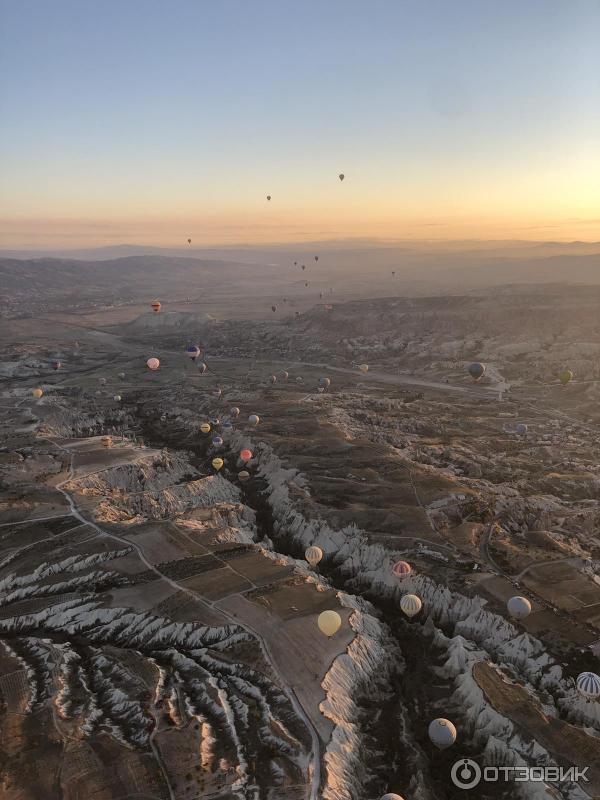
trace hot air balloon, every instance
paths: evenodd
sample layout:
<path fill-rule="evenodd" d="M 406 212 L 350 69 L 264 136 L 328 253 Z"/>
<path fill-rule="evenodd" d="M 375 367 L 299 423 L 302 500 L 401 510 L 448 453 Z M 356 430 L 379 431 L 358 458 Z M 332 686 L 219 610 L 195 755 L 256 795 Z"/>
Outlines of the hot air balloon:
<path fill-rule="evenodd" d="M 259 424 L 260 420 L 259 416 L 256 414 L 250 414 L 248 418 L 248 423 L 253 426 L 257 426 Z"/>
<path fill-rule="evenodd" d="M 422 607 L 422 602 L 420 598 L 413 594 L 406 594 L 401 599 L 400 608 L 409 618 L 411 618 L 419 613 Z"/>
<path fill-rule="evenodd" d="M 314 257 L 315 262 L 318 262 L 319 258 L 318 254 L 317 256 L 316 254 Z"/>
<path fill-rule="evenodd" d="M 241 482 L 245 482 L 250 479 L 250 474 L 247 470 L 243 470 L 238 473 L 238 478 Z"/>
<path fill-rule="evenodd" d="M 574 375 L 571 370 L 564 370 L 559 373 L 559 379 L 562 385 L 566 385 L 573 379 Z"/>
<path fill-rule="evenodd" d="M 124 372 L 120 372 L 119 374 L 118 372 L 118 376 L 121 380 L 125 379 L 126 375 Z"/>
<path fill-rule="evenodd" d="M 318 379 L 318 386 L 324 388 L 328 388 L 331 384 L 331 380 L 327 377 L 322 377 Z"/>
<path fill-rule="evenodd" d="M 153 311 L 155 314 L 159 313 L 161 308 L 161 304 L 160 301 L 156 300 L 151 303 L 151 307 Z"/>
<path fill-rule="evenodd" d="M 277 378 L 276 375 L 271 375 L 269 379 L 271 384 L 275 384 L 277 382 Z"/>
<path fill-rule="evenodd" d="M 216 471 L 218 471 L 223 467 L 224 463 L 223 459 L 219 457 L 215 457 L 211 462 L 213 467 Z"/>
<path fill-rule="evenodd" d="M 277 307 L 276 305 L 272 305 L 271 308 L 272 312 L 276 312 L 277 311 Z"/>
<path fill-rule="evenodd" d="M 305 551 L 305 558 L 309 565 L 314 568 L 323 558 L 323 552 L 320 547 L 314 546 L 309 546 Z"/>
<path fill-rule="evenodd" d="M 364 373 L 368 372 L 369 368 L 368 364 L 361 364 L 359 365 L 358 366 L 358 370 Z"/>
<path fill-rule="evenodd" d="M 268 194 L 266 198 L 269 202 L 271 200 L 271 196 L 269 195 Z"/>
<path fill-rule="evenodd" d="M 222 389 L 217 387 L 218 388 L 213 389 L 212 394 L 214 397 L 219 398 L 221 397 L 222 393 Z"/>
<path fill-rule="evenodd" d="M 200 431 L 205 434 L 207 434 L 210 432 L 211 428 L 210 424 L 207 422 L 203 423 L 202 423 L 200 427 Z"/>
<path fill-rule="evenodd" d="M 188 245 L 191 245 L 192 239 L 190 238 L 187 239 Z"/>
<path fill-rule="evenodd" d="M 340 615 L 336 612 L 332 610 L 326 610 L 319 615 L 317 621 L 318 626 L 321 632 L 329 638 L 333 636 L 340 629 L 342 622 Z"/>
<path fill-rule="evenodd" d="M 298 376 L 296 379 L 296 383 L 300 384 L 303 383 L 303 378 L 302 376 Z"/>
<path fill-rule="evenodd" d="M 185 354 L 186 356 L 194 361 L 197 359 L 200 354 L 200 348 L 196 345 L 190 344 L 186 347 Z"/>
<path fill-rule="evenodd" d="M 394 278 L 396 273 L 397 272 L 393 271 L 391 272 L 391 273 Z"/>
<path fill-rule="evenodd" d="M 393 793 L 387 793 L 383 796 L 382 796 L 381 800 L 405 800 L 400 795 Z"/>
<path fill-rule="evenodd" d="M 283 381 L 287 381 L 289 377 L 289 374 L 286 370 L 282 370 L 279 374 L 279 375 Z"/>
<path fill-rule="evenodd" d="M 205 373 L 207 369 L 207 367 L 206 363 L 202 362 L 198 362 L 197 365 L 198 371 L 199 371 L 201 375 Z"/>
<path fill-rule="evenodd" d="M 32 395 L 35 399 L 39 399 L 43 396 L 43 392 L 41 388 L 37 388 L 32 391 Z"/>
<path fill-rule="evenodd" d="M 406 561 L 400 560 L 393 565 L 392 570 L 393 575 L 397 578 L 402 579 L 406 577 L 411 574 L 412 570 L 411 566 Z"/>
<path fill-rule="evenodd" d="M 342 173 L 340 173 L 339 176 L 338 175 L 340 181 L 343 181 L 345 177 L 346 176 Z"/>
<path fill-rule="evenodd" d="M 159 369 L 160 366 L 160 362 L 158 358 L 153 357 L 148 359 L 146 363 L 148 367 L 151 371 L 155 371 Z"/>
<path fill-rule="evenodd" d="M 220 447 L 223 445 L 223 441 L 222 437 L 218 436 L 214 436 L 212 440 L 212 445 L 215 447 Z"/>
<path fill-rule="evenodd" d="M 240 413 L 240 409 L 237 407 L 232 407 L 229 412 L 231 417 L 235 419 L 236 418 L 238 417 Z"/>
<path fill-rule="evenodd" d="M 323 298 L 323 294 L 321 291 L 319 294 L 319 298 L 321 299 Z"/>
<path fill-rule="evenodd" d="M 526 434 L 528 431 L 528 427 L 526 424 L 522 423 L 518 423 L 515 428 L 517 434 L 522 435 Z"/>
<path fill-rule="evenodd" d="M 305 287 L 306 289 L 309 285 L 309 282 L 305 282 Z"/>
<path fill-rule="evenodd" d="M 217 417 L 213 417 L 209 418 L 209 423 L 214 427 L 219 426 L 220 424 L 220 419 Z"/>
<path fill-rule="evenodd" d="M 507 601 L 507 608 L 510 615 L 515 619 L 522 620 L 529 616 L 532 609 L 530 601 L 526 598 L 521 596 L 514 596 Z"/>
<path fill-rule="evenodd" d="M 431 741 L 438 749 L 443 750 L 451 746 L 455 743 L 457 735 L 456 729 L 452 722 L 443 718 L 438 718 L 431 722 L 428 729 L 428 734 Z"/>
<path fill-rule="evenodd" d="M 60 360 L 52 360 L 51 362 L 51 366 L 54 371 L 59 370 L 62 365 L 61 364 Z"/>
<path fill-rule="evenodd" d="M 474 362 L 469 365 L 468 370 L 469 373 L 474 380 L 477 381 L 482 377 L 484 373 L 486 368 L 482 363 L 478 362 Z"/>
<path fill-rule="evenodd" d="M 122 399 L 121 395 L 117 395 L 119 394 L 113 396 L 113 400 L 116 402 L 120 402 Z"/>
<path fill-rule="evenodd" d="M 241 461 L 245 463 L 251 460 L 253 455 L 251 450 L 247 449 L 242 449 L 240 452 L 239 456 Z"/>
<path fill-rule="evenodd" d="M 589 699 L 597 699 L 600 695 L 600 678 L 597 674 L 590 672 L 582 672 L 577 678 L 576 683 L 577 689 L 581 695 Z"/>
<path fill-rule="evenodd" d="M 108 448 L 112 447 L 112 438 L 109 436 L 103 436 L 101 439 L 101 443 L 103 447 Z"/>
<path fill-rule="evenodd" d="M 100 380 L 99 381 L 100 385 L 105 386 L 107 382 L 106 378 L 102 377 L 98 379 Z"/>
<path fill-rule="evenodd" d="M 303 265 L 302 263 L 301 268 L 303 271 L 306 269 L 306 265 L 304 264 Z"/>
<path fill-rule="evenodd" d="M 294 261 L 294 266 L 297 266 L 298 264 L 298 262 L 296 261 Z"/>

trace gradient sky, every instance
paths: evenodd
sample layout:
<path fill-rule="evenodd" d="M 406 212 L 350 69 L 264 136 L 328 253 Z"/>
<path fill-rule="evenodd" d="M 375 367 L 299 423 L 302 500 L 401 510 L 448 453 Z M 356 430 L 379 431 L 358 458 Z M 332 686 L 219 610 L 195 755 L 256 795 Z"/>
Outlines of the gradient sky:
<path fill-rule="evenodd" d="M 355 236 L 445 238 L 600 239 L 600 0 L 216 0 L 0 0 L 0 247 L 30 247 L 134 243 L 179 245 L 190 235 L 196 244 L 314 239 Z"/>

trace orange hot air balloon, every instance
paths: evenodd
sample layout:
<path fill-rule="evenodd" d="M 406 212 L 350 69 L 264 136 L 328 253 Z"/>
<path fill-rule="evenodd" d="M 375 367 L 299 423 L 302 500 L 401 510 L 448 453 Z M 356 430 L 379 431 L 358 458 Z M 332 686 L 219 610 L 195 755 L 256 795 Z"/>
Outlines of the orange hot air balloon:
<path fill-rule="evenodd" d="M 160 301 L 156 300 L 151 303 L 151 307 L 153 311 L 155 314 L 159 313 L 161 308 L 161 304 Z"/>
<path fill-rule="evenodd" d="M 152 357 L 154 358 L 149 358 L 146 363 L 147 363 L 147 366 L 151 371 L 155 371 L 159 369 L 160 365 L 160 363 L 159 359 Z"/>

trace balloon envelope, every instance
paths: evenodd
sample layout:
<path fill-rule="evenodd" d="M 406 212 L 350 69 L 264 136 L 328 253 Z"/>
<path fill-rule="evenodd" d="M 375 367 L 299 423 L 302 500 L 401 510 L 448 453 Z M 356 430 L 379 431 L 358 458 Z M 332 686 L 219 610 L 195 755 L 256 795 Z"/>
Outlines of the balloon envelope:
<path fill-rule="evenodd" d="M 185 352 L 186 356 L 192 359 L 197 358 L 200 354 L 200 348 L 196 345 L 188 345 Z"/>
<path fill-rule="evenodd" d="M 223 441 L 222 437 L 218 436 L 214 436 L 212 440 L 212 445 L 216 447 L 219 447 L 223 445 Z"/>
<path fill-rule="evenodd" d="M 156 300 L 151 303 L 151 307 L 154 312 L 154 313 L 158 313 L 161 309 L 161 305 L 160 301 Z"/>
<path fill-rule="evenodd" d="M 212 463 L 213 468 L 218 471 L 223 467 L 224 463 L 223 459 L 218 457 L 213 459 L 211 463 Z"/>
<path fill-rule="evenodd" d="M 340 629 L 342 622 L 340 615 L 336 612 L 332 610 L 326 610 L 321 613 L 318 618 L 317 621 L 318 626 L 322 633 L 329 637 L 333 636 Z"/>
<path fill-rule="evenodd" d="M 122 398 L 120 395 L 114 395 L 113 400 L 117 402 L 120 402 Z"/>
<path fill-rule="evenodd" d="M 159 359 L 152 357 L 154 358 L 149 358 L 146 363 L 148 367 L 151 371 L 155 371 L 159 369 L 160 363 Z"/>
<path fill-rule="evenodd" d="M 578 677 L 576 682 L 577 688 L 580 694 L 589 699 L 600 697 L 600 678 L 597 674 L 590 672 L 583 672 Z"/>
<path fill-rule="evenodd" d="M 247 470 L 243 470 L 238 473 L 238 477 L 241 482 L 245 482 L 250 478 L 250 474 Z"/>
<path fill-rule="evenodd" d="M 200 429 L 202 433 L 206 434 L 210 432 L 211 428 L 211 427 L 209 423 L 206 422 L 201 424 Z"/>
<path fill-rule="evenodd" d="M 507 601 L 507 608 L 510 614 L 514 619 L 521 620 L 526 618 L 530 614 L 532 609 L 530 601 L 526 598 L 521 596 L 514 596 Z"/>
<path fill-rule="evenodd" d="M 109 436 L 102 436 L 101 441 L 102 445 L 106 448 L 108 448 L 112 446 L 112 438 Z"/>
<path fill-rule="evenodd" d="M 305 552 L 305 558 L 311 567 L 315 567 L 323 558 L 323 552 L 320 547 L 314 546 L 309 546 Z"/>
<path fill-rule="evenodd" d="M 51 363 L 52 369 L 56 370 L 60 369 L 61 365 L 61 362 L 58 360 L 53 360 Z"/>
<path fill-rule="evenodd" d="M 242 449 L 240 452 L 240 459 L 244 462 L 246 462 L 252 459 L 253 454 L 251 453 L 253 452 L 248 449 Z"/>
<path fill-rule="evenodd" d="M 574 375 L 571 370 L 564 370 L 559 373 L 559 379 L 562 385 L 566 385 L 573 379 Z"/>
<path fill-rule="evenodd" d="M 203 362 L 199 362 L 197 365 L 198 371 L 199 369 L 200 374 L 204 374 L 205 373 L 207 369 L 207 365 Z"/>
<path fill-rule="evenodd" d="M 239 416 L 240 412 L 240 411 L 239 407 L 232 407 L 229 412 L 231 417 L 233 418 L 237 418 Z"/>
<path fill-rule="evenodd" d="M 438 718 L 431 722 L 428 729 L 428 735 L 433 744 L 439 749 L 445 749 L 453 745 L 456 740 L 457 734 L 455 726 L 449 720 L 442 718 Z"/>
<path fill-rule="evenodd" d="M 419 613 L 422 607 L 422 602 L 420 598 L 413 594 L 407 594 L 402 597 L 400 605 L 401 605 L 401 610 L 410 618 L 411 618 Z"/>
<path fill-rule="evenodd" d="M 340 181 L 343 181 L 345 177 L 346 176 L 342 173 L 340 173 L 339 176 L 338 175 Z"/>
<path fill-rule="evenodd" d="M 382 796 L 381 800 L 404 800 L 400 795 L 393 793 L 387 793 L 383 796 Z"/>
<path fill-rule="evenodd" d="M 41 398 L 43 396 L 43 392 L 41 389 L 37 388 L 32 391 L 32 396 L 37 399 Z"/>
<path fill-rule="evenodd" d="M 404 578 L 411 574 L 412 570 L 411 566 L 406 561 L 400 560 L 393 565 L 392 570 L 393 575 L 398 578 Z"/>
<path fill-rule="evenodd" d="M 255 414 L 251 414 L 248 418 L 248 421 L 251 425 L 256 426 L 259 424 L 260 420 L 259 416 Z"/>
<path fill-rule="evenodd" d="M 484 373 L 486 368 L 482 363 L 478 362 L 474 362 L 468 366 L 468 372 L 474 380 L 478 380 L 482 377 Z"/>
<path fill-rule="evenodd" d="M 527 433 L 528 429 L 527 425 L 523 423 L 518 423 L 516 426 L 515 431 L 516 429 L 517 434 L 523 435 Z"/>
<path fill-rule="evenodd" d="M 358 367 L 359 371 L 360 371 L 364 373 L 368 372 L 369 368 L 370 367 L 366 364 L 360 364 Z"/>

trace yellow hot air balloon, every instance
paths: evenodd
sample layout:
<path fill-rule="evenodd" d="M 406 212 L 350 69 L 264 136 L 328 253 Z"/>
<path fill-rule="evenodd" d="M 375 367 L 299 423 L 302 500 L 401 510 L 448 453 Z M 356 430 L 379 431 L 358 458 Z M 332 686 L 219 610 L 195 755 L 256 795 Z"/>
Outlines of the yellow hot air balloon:
<path fill-rule="evenodd" d="M 571 370 L 564 370 L 559 373 L 559 379 L 562 385 L 566 385 L 573 379 L 574 375 Z"/>
<path fill-rule="evenodd" d="M 329 638 L 336 634 L 339 629 L 340 629 L 342 622 L 340 615 L 336 612 L 332 610 L 326 610 L 319 615 L 317 622 L 320 631 Z"/>
<path fill-rule="evenodd" d="M 210 424 L 206 422 L 201 424 L 200 429 L 202 433 L 207 434 L 210 432 L 211 428 Z"/>
<path fill-rule="evenodd" d="M 305 558 L 309 565 L 314 568 L 323 558 L 323 551 L 319 547 L 315 546 L 309 546 L 305 552 Z"/>
<path fill-rule="evenodd" d="M 101 439 L 101 444 L 106 448 L 110 448 L 112 445 L 112 437 L 108 436 L 103 436 Z"/>
<path fill-rule="evenodd" d="M 215 470 L 218 471 L 224 466 L 224 462 L 222 458 L 217 457 L 212 460 L 212 465 Z"/>
<path fill-rule="evenodd" d="M 369 368 L 368 364 L 360 364 L 359 366 L 358 364 L 358 369 L 363 373 L 364 373 L 368 372 Z"/>
<path fill-rule="evenodd" d="M 43 391 L 39 388 L 37 388 L 32 391 L 32 396 L 37 399 L 40 399 L 43 395 Z"/>

